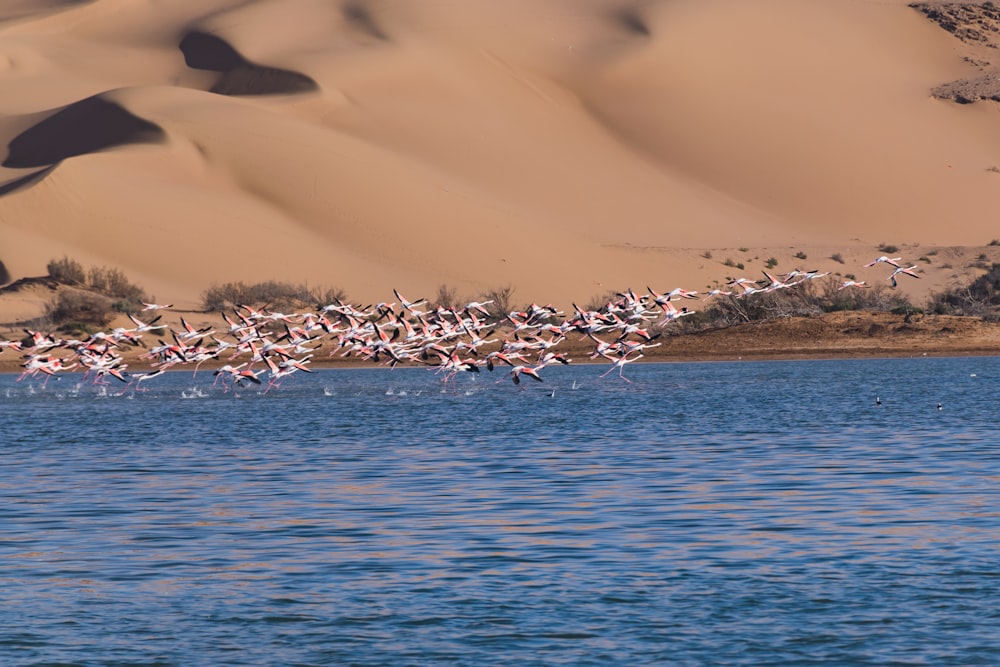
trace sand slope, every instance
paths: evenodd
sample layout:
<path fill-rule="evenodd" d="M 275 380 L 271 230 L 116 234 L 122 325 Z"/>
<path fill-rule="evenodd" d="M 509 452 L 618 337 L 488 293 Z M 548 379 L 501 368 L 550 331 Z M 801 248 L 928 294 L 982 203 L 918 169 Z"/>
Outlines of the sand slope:
<path fill-rule="evenodd" d="M 1000 235 L 994 221 L 1000 184 L 1000 107 L 990 99 L 964 105 L 931 95 L 935 87 L 989 70 L 989 47 L 961 40 L 904 2 L 845 0 L 671 0 L 636 2 L 613 0 L 452 0 L 420 4 L 401 0 L 102 1 L 14 2 L 0 8 L 0 214 L 0 258 L 11 279 L 44 273 L 47 260 L 67 254 L 86 264 L 117 266 L 154 295 L 193 307 L 210 282 L 279 279 L 342 287 L 357 302 L 387 299 L 393 287 L 431 296 L 444 282 L 471 296 L 493 286 L 513 285 L 518 299 L 569 303 L 615 288 L 703 289 L 738 273 L 737 262 L 754 278 L 772 256 L 780 269 L 816 268 L 882 280 L 862 267 L 887 242 L 920 264 L 925 279 L 905 285 L 919 296 L 975 273 L 974 258 L 1000 259 L 986 243 Z"/>

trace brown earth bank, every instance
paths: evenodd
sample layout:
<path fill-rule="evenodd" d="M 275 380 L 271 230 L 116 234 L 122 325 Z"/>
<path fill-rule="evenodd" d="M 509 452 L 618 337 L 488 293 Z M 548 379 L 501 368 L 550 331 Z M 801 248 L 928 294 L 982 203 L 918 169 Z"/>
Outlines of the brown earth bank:
<path fill-rule="evenodd" d="M 795 317 L 759 323 L 747 323 L 727 328 L 677 335 L 669 335 L 660 353 L 650 349 L 650 359 L 667 361 L 698 360 L 842 358 L 924 356 L 980 356 L 1000 354 L 1000 325 L 983 321 L 979 318 L 942 315 L 913 315 L 909 318 L 902 314 L 849 311 L 840 311 L 813 317 Z"/>
<path fill-rule="evenodd" d="M 1000 324 L 987 322 L 978 318 L 927 314 L 910 315 L 856 311 L 841 311 L 810 317 L 791 317 L 766 322 L 737 324 L 726 328 L 687 333 L 668 329 L 655 342 L 660 344 L 646 349 L 642 362 L 832 359 L 927 356 L 988 356 L 1000 354 Z M 344 355 L 337 345 L 326 339 L 314 352 L 310 362 L 313 368 L 377 367 L 376 362 Z M 575 363 L 610 363 L 601 358 L 591 359 L 593 345 L 590 340 L 577 334 L 572 334 L 556 348 Z M 146 370 L 152 367 L 149 361 L 139 358 L 149 350 L 140 346 L 120 349 L 128 370 Z M 0 372 L 20 372 L 23 360 L 20 353 L 8 349 L 0 355 Z M 195 327 L 218 320 L 210 314 L 184 313 Z M 226 363 L 238 363 L 246 358 L 229 359 L 224 356 L 201 365 L 201 370 L 210 370 Z M 23 337 L 24 331 L 7 326 L 0 329 L 0 334 L 9 340 Z M 143 342 L 147 345 L 157 345 L 157 337 L 147 334 Z M 189 366 L 174 366 L 177 371 L 192 371 Z"/>

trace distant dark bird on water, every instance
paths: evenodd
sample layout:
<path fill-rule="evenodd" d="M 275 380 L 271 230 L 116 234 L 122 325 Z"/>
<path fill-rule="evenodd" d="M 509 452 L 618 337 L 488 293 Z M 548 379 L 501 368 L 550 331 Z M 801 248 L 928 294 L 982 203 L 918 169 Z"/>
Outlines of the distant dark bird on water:
<path fill-rule="evenodd" d="M 875 402 L 877 406 L 881 406 L 882 404 L 881 398 L 877 396 Z"/>

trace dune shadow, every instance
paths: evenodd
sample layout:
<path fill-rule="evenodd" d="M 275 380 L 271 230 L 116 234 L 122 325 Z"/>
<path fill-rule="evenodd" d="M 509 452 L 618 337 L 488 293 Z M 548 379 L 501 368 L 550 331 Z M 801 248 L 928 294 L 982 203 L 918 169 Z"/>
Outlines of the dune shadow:
<path fill-rule="evenodd" d="M 187 33 L 178 44 L 188 66 L 197 69 L 221 72 L 220 76 L 213 85 L 209 92 L 231 96 L 254 95 L 293 94 L 314 91 L 319 87 L 312 78 L 294 71 L 258 65 L 247 60 L 227 42 L 219 37 L 205 32 L 195 30 Z"/>
<path fill-rule="evenodd" d="M 166 134 L 159 126 L 134 115 L 119 105 L 97 95 L 68 105 L 14 137 L 8 145 L 8 155 L 1 165 L 10 168 L 46 168 L 18 180 L 3 185 L 0 194 L 31 184 L 44 177 L 53 166 L 68 158 L 135 143 L 157 143 L 165 140 Z"/>
<path fill-rule="evenodd" d="M 614 18 L 622 28 L 631 34 L 643 37 L 648 37 L 652 34 L 648 25 L 636 10 L 628 9 L 623 9 L 615 14 Z"/>
<path fill-rule="evenodd" d="M 11 281 L 11 276 L 9 272 L 4 263 L 0 260 L 0 285 L 5 285 Z"/>
<path fill-rule="evenodd" d="M 56 166 L 51 164 L 50 166 L 34 171 L 27 175 L 16 179 L 13 179 L 0 185 L 0 197 L 1 197 L 24 188 L 30 187 L 45 178 Z"/>
<path fill-rule="evenodd" d="M 381 28 L 375 20 L 368 8 L 360 2 L 352 1 L 344 4 L 342 8 L 343 16 L 347 23 L 369 36 L 382 41 L 386 41 L 390 38 Z"/>

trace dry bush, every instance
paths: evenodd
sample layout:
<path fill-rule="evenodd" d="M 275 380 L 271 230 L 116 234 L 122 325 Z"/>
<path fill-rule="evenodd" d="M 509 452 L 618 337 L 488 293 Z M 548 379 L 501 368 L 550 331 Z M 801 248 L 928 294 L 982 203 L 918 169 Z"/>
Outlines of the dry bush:
<path fill-rule="evenodd" d="M 708 308 L 704 309 L 702 316 L 685 325 L 689 328 L 699 324 L 704 326 L 724 327 L 743 322 L 758 322 L 797 316 L 814 316 L 823 313 L 821 301 L 817 296 L 815 286 L 807 283 L 791 288 L 764 293 L 756 293 L 742 298 L 735 295 L 717 297 Z M 682 319 L 694 319 L 693 315 Z"/>
<path fill-rule="evenodd" d="M 53 259 L 48 262 L 47 269 L 50 278 L 62 284 L 88 287 L 102 296 L 108 297 L 112 309 L 119 312 L 135 313 L 141 309 L 143 301 L 147 299 L 145 292 L 141 287 L 130 282 L 120 269 L 105 267 L 91 267 L 88 272 L 78 261 L 66 257 L 60 259 Z"/>
<path fill-rule="evenodd" d="M 332 288 L 317 288 L 315 291 L 315 302 L 322 306 L 339 303 L 344 303 L 348 301 L 348 296 L 345 289 L 337 287 Z"/>
<path fill-rule="evenodd" d="M 514 309 L 513 300 L 514 288 L 509 285 L 491 288 L 482 293 L 479 300 L 484 301 L 492 301 L 486 307 L 490 314 L 490 317 L 497 320 L 502 320 Z"/>
<path fill-rule="evenodd" d="M 437 294 L 433 301 L 433 307 L 454 308 L 459 306 L 457 294 L 457 289 L 446 284 L 442 283 L 438 288 Z"/>
<path fill-rule="evenodd" d="M 864 310 L 878 312 L 911 311 L 915 309 L 910 302 L 902 293 L 892 290 L 887 283 L 877 283 L 867 288 L 853 288 L 839 289 L 841 282 L 832 276 L 821 281 L 820 289 L 824 310 L 828 311 L 849 310 Z"/>
<path fill-rule="evenodd" d="M 583 307 L 584 310 L 589 311 L 600 311 L 604 309 L 609 302 L 613 302 L 619 299 L 619 292 L 614 290 L 610 290 L 600 294 L 592 296 L 588 302 Z"/>
<path fill-rule="evenodd" d="M 102 267 L 92 267 L 88 274 L 88 285 L 93 289 L 115 300 L 114 307 L 116 311 L 133 313 L 138 312 L 142 306 L 142 302 L 148 300 L 145 291 L 140 287 L 130 282 L 122 271 L 116 268 Z"/>
<path fill-rule="evenodd" d="M 706 328 L 729 326 L 744 322 L 760 322 L 789 317 L 807 317 L 838 310 L 866 310 L 880 312 L 911 312 L 915 310 L 906 297 L 890 289 L 887 285 L 877 284 L 868 288 L 838 289 L 841 283 L 836 277 L 829 276 L 822 279 L 810 280 L 794 287 L 740 297 L 735 295 L 716 298 L 709 307 L 703 310 L 699 315 L 682 318 L 680 326 L 675 327 L 681 331 L 694 331 Z"/>
<path fill-rule="evenodd" d="M 947 314 L 980 317 L 988 321 L 1000 321 L 1000 264 L 994 263 L 987 269 L 987 273 L 977 278 L 967 285 L 958 287 L 932 296 L 928 304 L 928 310 L 940 314 Z"/>
<path fill-rule="evenodd" d="M 108 273 L 106 269 L 102 267 L 91 267 L 87 273 L 87 285 L 96 290 L 102 292 L 106 292 L 108 281 Z"/>
<path fill-rule="evenodd" d="M 89 291 L 77 289 L 64 289 L 45 305 L 45 316 L 57 326 L 64 329 L 78 329 L 89 330 L 108 326 L 114 314 L 114 303 L 112 299 L 105 295 Z"/>
<path fill-rule="evenodd" d="M 77 261 L 64 256 L 62 259 L 53 259 L 48 262 L 47 266 L 48 276 L 53 280 L 60 283 L 70 285 L 85 284 L 86 274 L 82 265 Z"/>
<path fill-rule="evenodd" d="M 340 301 L 346 300 L 346 292 L 339 288 L 310 288 L 305 284 L 296 284 L 271 280 L 255 283 L 231 282 L 220 285 L 213 284 L 202 295 L 204 310 L 223 310 L 239 305 L 265 306 L 277 310 L 286 310 L 313 306 L 317 304 L 326 305 Z"/>

